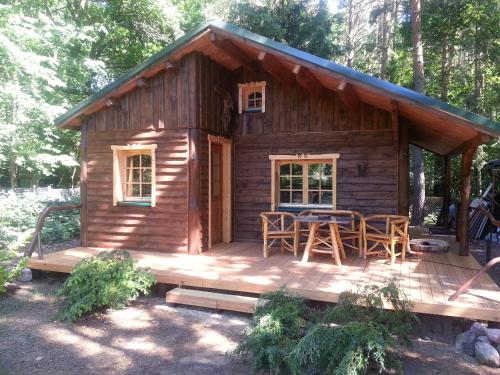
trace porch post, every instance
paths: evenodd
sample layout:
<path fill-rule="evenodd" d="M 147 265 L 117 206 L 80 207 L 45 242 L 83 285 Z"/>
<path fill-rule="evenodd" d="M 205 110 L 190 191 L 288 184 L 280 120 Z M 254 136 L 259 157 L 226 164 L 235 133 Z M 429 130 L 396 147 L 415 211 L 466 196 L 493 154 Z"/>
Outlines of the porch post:
<path fill-rule="evenodd" d="M 449 208 L 451 201 L 451 196 L 450 192 L 451 186 L 451 155 L 444 155 L 444 173 L 443 196 L 443 205 L 442 222 L 443 226 L 448 227 L 449 221 Z"/>
<path fill-rule="evenodd" d="M 189 131 L 189 147 L 188 170 L 188 227 L 187 234 L 188 254 L 199 254 L 201 250 L 201 194 L 200 171 L 200 160 L 199 162 L 201 140 L 200 135 L 200 130 L 191 128 Z"/>
<path fill-rule="evenodd" d="M 80 246 L 86 247 L 88 243 L 87 236 L 87 178 L 88 147 L 88 128 L 87 123 L 83 123 L 81 127 L 80 156 L 80 201 L 81 205 L 80 212 Z"/>
<path fill-rule="evenodd" d="M 477 147 L 473 146 L 465 150 L 462 155 L 462 164 L 461 199 L 458 219 L 457 234 L 459 242 L 459 254 L 463 256 L 469 256 L 469 210 L 471 187 L 471 170 L 473 157 Z"/>
<path fill-rule="evenodd" d="M 398 214 L 407 216 L 409 213 L 409 158 L 408 128 L 405 122 L 401 121 L 399 125 L 398 148 Z"/>

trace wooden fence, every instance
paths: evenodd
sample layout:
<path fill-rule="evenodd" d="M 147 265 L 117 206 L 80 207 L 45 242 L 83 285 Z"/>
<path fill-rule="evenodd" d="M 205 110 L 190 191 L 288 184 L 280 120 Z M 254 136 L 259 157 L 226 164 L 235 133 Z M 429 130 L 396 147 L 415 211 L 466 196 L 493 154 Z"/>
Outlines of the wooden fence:
<path fill-rule="evenodd" d="M 69 188 L 65 189 L 53 188 L 49 187 L 18 188 L 14 189 L 0 189 L 0 197 L 5 197 L 10 195 L 14 195 L 18 197 L 23 197 L 29 195 L 36 195 L 40 200 L 47 201 L 67 201 L 71 200 L 80 196 L 80 188 Z"/>

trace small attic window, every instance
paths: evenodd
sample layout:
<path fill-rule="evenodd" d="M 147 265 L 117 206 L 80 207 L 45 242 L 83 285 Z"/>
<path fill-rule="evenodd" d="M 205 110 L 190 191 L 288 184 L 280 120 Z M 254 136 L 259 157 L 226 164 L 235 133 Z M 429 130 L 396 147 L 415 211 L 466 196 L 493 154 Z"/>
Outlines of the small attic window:
<path fill-rule="evenodd" d="M 254 82 L 242 84 L 238 84 L 239 90 L 239 114 L 246 112 L 265 112 L 265 90 L 266 82 Z"/>

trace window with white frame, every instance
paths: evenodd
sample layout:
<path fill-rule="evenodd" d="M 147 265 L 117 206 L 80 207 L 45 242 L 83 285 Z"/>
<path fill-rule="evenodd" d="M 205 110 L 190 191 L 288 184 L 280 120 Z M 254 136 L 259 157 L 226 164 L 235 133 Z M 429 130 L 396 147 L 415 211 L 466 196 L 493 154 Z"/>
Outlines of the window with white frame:
<path fill-rule="evenodd" d="M 326 207 L 335 209 L 336 205 L 336 161 L 339 156 L 338 154 L 324 154 L 320 155 L 270 155 L 272 174 L 272 210 L 282 207 Z"/>
<path fill-rule="evenodd" d="M 239 90 L 239 104 L 238 108 L 240 114 L 244 112 L 265 112 L 265 92 L 266 82 L 254 82 L 242 84 L 238 84 Z"/>
<path fill-rule="evenodd" d="M 156 144 L 152 145 L 141 145 L 111 146 L 113 153 L 113 205 L 128 204 L 136 204 L 154 206 L 156 205 L 156 179 L 155 156 Z"/>

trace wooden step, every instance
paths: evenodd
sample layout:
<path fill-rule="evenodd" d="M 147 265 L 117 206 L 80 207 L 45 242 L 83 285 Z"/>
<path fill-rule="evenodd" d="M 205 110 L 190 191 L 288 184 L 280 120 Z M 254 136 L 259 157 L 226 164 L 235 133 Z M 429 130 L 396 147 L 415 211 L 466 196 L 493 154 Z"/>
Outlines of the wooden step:
<path fill-rule="evenodd" d="M 235 311 L 247 313 L 254 313 L 258 303 L 259 299 L 255 297 L 251 297 L 238 295 L 219 293 L 181 288 L 176 288 L 166 293 L 166 303 L 180 304 L 217 309 Z"/>

